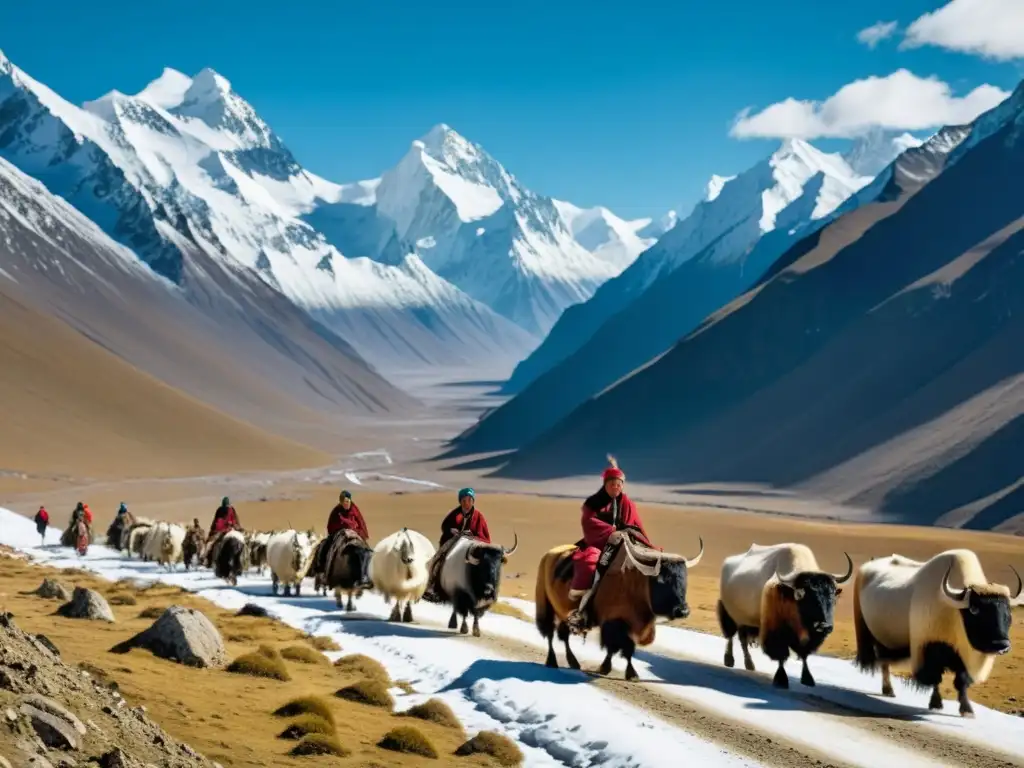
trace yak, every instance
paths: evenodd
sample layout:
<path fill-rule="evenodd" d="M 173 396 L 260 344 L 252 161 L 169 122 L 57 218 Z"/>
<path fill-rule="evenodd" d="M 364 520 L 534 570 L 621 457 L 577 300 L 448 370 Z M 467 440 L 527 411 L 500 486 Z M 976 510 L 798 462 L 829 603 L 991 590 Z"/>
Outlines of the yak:
<path fill-rule="evenodd" d="M 230 530 L 220 539 L 218 549 L 214 558 L 214 573 L 217 578 L 223 579 L 233 586 L 237 585 L 238 578 L 248 569 L 248 551 L 243 534 L 237 530 Z"/>
<path fill-rule="evenodd" d="M 646 646 L 654 641 L 656 618 L 680 619 L 690 615 L 686 599 L 688 570 L 700 563 L 704 553 L 704 541 L 699 536 L 700 550 L 693 558 L 653 550 L 635 542 L 628 536 L 622 536 L 622 543 L 587 607 L 593 625 L 600 627 L 601 646 L 607 654 L 599 670 L 603 676 L 611 673 L 613 656 L 619 652 L 626 660 L 625 678 L 631 681 L 639 678 L 632 661 L 637 645 Z M 547 667 L 558 667 L 553 644 L 555 633 L 564 645 L 567 664 L 572 670 L 581 668 L 569 645 L 570 629 L 565 620 L 575 605 L 568 595 L 573 569 L 572 555 L 577 545 L 560 545 L 546 552 L 539 563 L 535 599 L 535 619 L 538 630 L 548 641 Z"/>
<path fill-rule="evenodd" d="M 198 567 L 201 560 L 201 555 L 206 543 L 206 532 L 200 527 L 193 525 L 187 531 L 182 546 L 182 557 L 186 571 L 191 569 L 193 563 Z"/>
<path fill-rule="evenodd" d="M 755 670 L 747 644 L 756 640 L 769 658 L 779 664 L 772 683 L 777 688 L 789 688 L 789 679 L 784 666 L 791 650 L 802 660 L 801 684 L 814 687 L 815 682 L 807 663 L 807 657 L 818 649 L 834 629 L 834 607 L 843 585 L 852 577 L 854 565 L 847 553 L 848 572 L 842 576 L 820 570 L 812 550 L 804 544 L 790 543 L 763 546 L 755 543 L 744 553 L 728 556 L 723 560 L 717 609 L 720 626 L 727 643 L 724 659 L 725 666 L 734 667 L 733 639 L 738 634 L 747 671 Z"/>
<path fill-rule="evenodd" d="M 334 590 L 337 608 L 342 608 L 342 592 L 347 593 L 346 611 L 350 612 L 355 609 L 353 598 L 361 596 L 363 591 L 374 588 L 369 575 L 369 566 L 373 550 L 367 542 L 354 532 L 346 530 L 335 538 L 327 555 L 326 565 L 322 574 L 318 574 L 316 585 Z"/>
<path fill-rule="evenodd" d="M 953 549 L 940 553 L 923 563 L 898 555 L 874 559 L 861 565 L 854 583 L 853 609 L 857 647 L 856 665 L 864 671 L 882 670 L 882 695 L 893 697 L 890 667 L 909 667 L 912 684 L 932 691 L 928 709 L 939 710 L 943 705 L 939 685 L 946 670 L 953 672 L 961 716 L 972 717 L 974 713 L 966 692 L 972 683 L 982 683 L 988 678 L 996 657 L 1010 651 L 1011 608 L 1023 604 L 1024 583 L 1011 565 L 1018 582 L 1016 593 L 1012 598 L 1006 586 L 989 582 L 975 553 L 967 549 Z M 954 590 L 951 581 L 963 587 Z"/>
<path fill-rule="evenodd" d="M 497 599 L 500 587 L 502 566 L 518 549 L 518 537 L 514 533 L 514 544 L 509 550 L 500 545 L 486 543 L 464 533 L 449 551 L 442 565 L 438 579 L 441 593 L 447 597 L 453 608 L 448 627 L 453 630 L 458 626 L 457 617 L 461 614 L 462 620 L 460 634 L 468 633 L 467 616 L 473 614 L 472 636 L 480 637 L 479 619 Z"/>
<path fill-rule="evenodd" d="M 426 590 L 429 575 L 427 564 L 436 551 L 432 542 L 420 533 L 403 527 L 401 530 L 381 540 L 374 548 L 369 567 L 370 580 L 387 601 L 393 598 L 396 602 L 388 621 L 413 622 L 412 604 L 418 601 Z M 402 611 L 403 600 L 406 605 Z"/>
<path fill-rule="evenodd" d="M 311 531 L 304 533 L 291 530 L 274 534 L 265 545 L 266 560 L 271 572 L 273 594 L 277 594 L 279 583 L 284 584 L 284 596 L 290 596 L 292 584 L 296 595 L 300 595 L 302 581 L 311 562 L 311 557 L 316 540 L 315 534 Z"/>

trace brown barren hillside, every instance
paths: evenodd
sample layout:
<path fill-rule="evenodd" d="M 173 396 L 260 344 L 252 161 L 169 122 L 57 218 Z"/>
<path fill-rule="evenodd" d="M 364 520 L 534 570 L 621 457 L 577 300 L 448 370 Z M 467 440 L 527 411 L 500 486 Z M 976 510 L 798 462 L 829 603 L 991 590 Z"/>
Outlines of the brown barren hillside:
<path fill-rule="evenodd" d="M 0 292 L 0 443 L 0 467 L 8 472 L 85 475 L 100 477 L 167 477 L 246 469 L 296 468 L 326 464 L 328 456 L 231 418 L 146 375 L 57 320 L 37 313 L 6 293 Z"/>

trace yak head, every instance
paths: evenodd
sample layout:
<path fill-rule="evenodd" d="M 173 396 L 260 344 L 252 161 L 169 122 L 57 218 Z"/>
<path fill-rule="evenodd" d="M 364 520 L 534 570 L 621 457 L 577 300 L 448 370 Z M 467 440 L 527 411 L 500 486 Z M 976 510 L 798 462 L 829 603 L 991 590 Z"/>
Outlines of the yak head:
<path fill-rule="evenodd" d="M 496 600 L 501 578 L 501 569 L 507 558 L 514 554 L 518 547 L 518 539 L 515 533 L 513 548 L 507 549 L 502 546 L 482 543 L 471 543 L 466 551 L 467 579 L 471 591 L 477 600 L 491 601 Z"/>
<path fill-rule="evenodd" d="M 704 551 L 703 540 L 700 536 L 700 550 L 694 558 L 639 548 L 626 536 L 623 540 L 627 562 L 649 579 L 649 593 L 652 611 L 655 615 L 672 619 L 686 619 L 689 615 L 690 611 L 687 601 L 688 569 L 697 565 L 703 557 Z"/>
<path fill-rule="evenodd" d="M 844 552 L 848 565 L 848 571 L 844 576 L 816 570 L 799 570 L 784 576 L 776 572 L 780 589 L 785 596 L 794 601 L 799 619 L 804 630 L 813 643 L 820 644 L 834 629 L 834 609 L 837 598 L 842 592 L 841 585 L 847 582 L 852 577 L 854 568 L 851 557 Z"/>
<path fill-rule="evenodd" d="M 1012 622 L 1011 607 L 1024 605 L 1024 584 L 1016 570 L 1011 566 L 1018 581 L 1017 592 L 1012 598 L 1007 587 L 997 584 L 972 584 L 959 591 L 954 591 L 948 582 L 953 564 L 951 562 L 942 582 L 941 597 L 950 607 L 959 609 L 967 638 L 972 648 L 985 654 L 1006 654 L 1011 646 L 1009 635 Z"/>

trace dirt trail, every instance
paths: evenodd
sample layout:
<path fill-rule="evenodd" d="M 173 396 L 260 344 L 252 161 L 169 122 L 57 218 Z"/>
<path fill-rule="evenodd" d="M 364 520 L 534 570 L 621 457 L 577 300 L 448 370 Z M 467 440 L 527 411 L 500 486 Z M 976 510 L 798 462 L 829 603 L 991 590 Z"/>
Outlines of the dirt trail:
<path fill-rule="evenodd" d="M 602 690 L 664 721 L 716 744 L 730 751 L 779 768 L 850 768 L 852 764 L 802 743 L 787 739 L 770 730 L 763 730 L 740 718 L 729 718 L 696 702 L 688 701 L 660 690 L 671 683 L 659 681 L 629 683 L 623 679 L 618 668 L 609 677 L 599 675 L 593 665 L 581 662 L 592 683 Z M 862 729 L 871 735 L 928 757 L 945 766 L 968 768 L 1009 768 L 1024 767 L 1024 758 L 981 747 L 972 742 L 954 739 L 933 728 L 918 726 L 898 718 L 880 716 L 836 704 L 813 694 L 805 694 L 793 689 L 789 695 L 797 697 L 829 725 L 839 724 Z M 484 628 L 482 637 L 452 635 L 462 641 L 481 645 L 516 660 L 542 664 L 545 651 L 499 635 L 488 635 Z M 644 652 L 648 655 L 702 663 L 691 658 L 659 649 L 658 653 Z M 445 629 L 446 625 L 416 618 L 418 624 Z M 721 668 L 721 674 L 736 674 L 731 670 Z M 564 667 L 563 655 L 559 651 L 559 664 Z"/>

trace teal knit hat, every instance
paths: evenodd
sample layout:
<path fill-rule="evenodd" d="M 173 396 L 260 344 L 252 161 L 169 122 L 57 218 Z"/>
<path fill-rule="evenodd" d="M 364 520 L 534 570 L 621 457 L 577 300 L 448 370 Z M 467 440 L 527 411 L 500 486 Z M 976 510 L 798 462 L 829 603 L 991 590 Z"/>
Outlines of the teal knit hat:
<path fill-rule="evenodd" d="M 475 492 L 473 488 L 468 487 L 461 489 L 458 493 L 458 499 L 460 503 L 466 496 L 473 498 L 475 501 Z"/>

